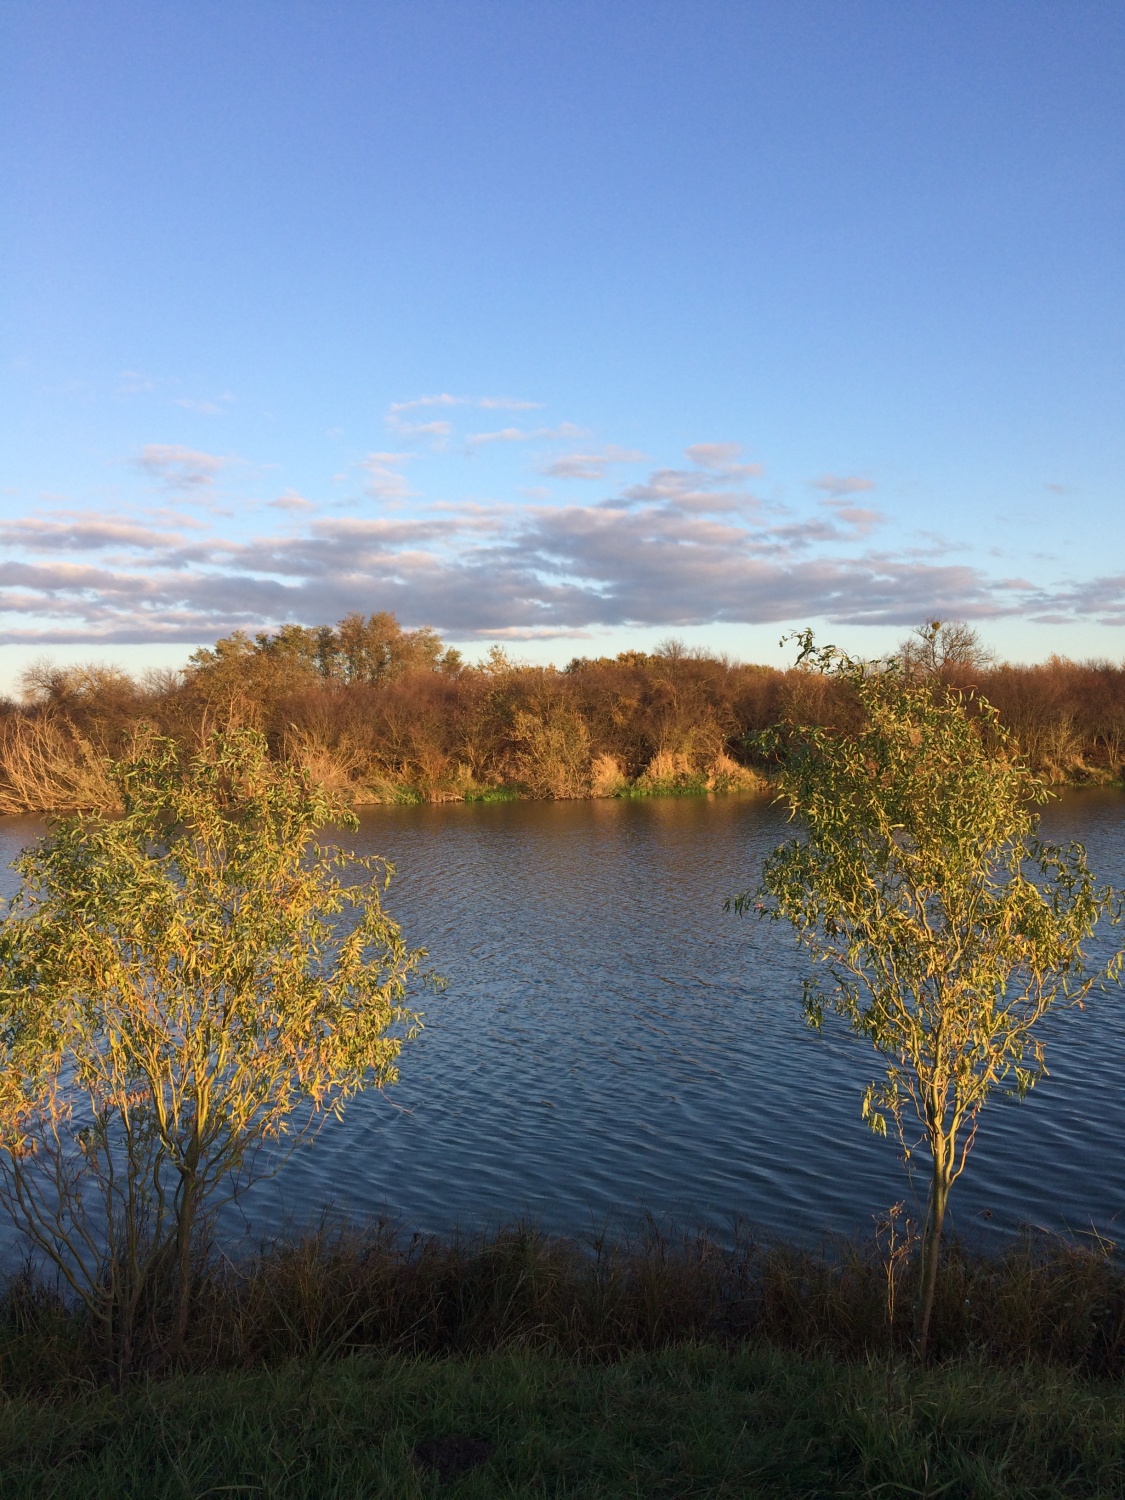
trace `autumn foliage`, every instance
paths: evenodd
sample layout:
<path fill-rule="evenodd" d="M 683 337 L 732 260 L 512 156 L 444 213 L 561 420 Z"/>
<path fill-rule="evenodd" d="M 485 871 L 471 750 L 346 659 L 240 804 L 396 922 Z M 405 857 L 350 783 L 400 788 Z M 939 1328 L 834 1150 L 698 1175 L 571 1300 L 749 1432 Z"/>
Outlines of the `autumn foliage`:
<path fill-rule="evenodd" d="M 770 770 L 748 743 L 756 733 L 785 718 L 845 727 L 854 711 L 845 688 L 801 667 L 783 671 L 711 656 L 671 640 L 653 651 L 576 659 L 563 669 L 518 664 L 498 647 L 479 665 L 468 665 L 430 629 L 404 630 L 389 613 L 350 616 L 334 627 L 287 626 L 251 637 L 238 632 L 193 655 L 184 671 L 134 679 L 114 668 L 37 665 L 25 677 L 23 698 L 0 709 L 0 813 L 111 805 L 115 790 L 103 771 L 104 758 L 126 755 L 143 729 L 154 729 L 190 750 L 217 728 L 252 727 L 264 733 L 274 756 L 299 766 L 351 803 L 507 797 L 572 798 L 754 788 Z M 976 687 L 996 708 L 1033 770 L 1049 781 L 1115 781 L 1125 766 L 1125 667 L 1054 658 L 1038 666 L 994 665 L 964 627 L 946 628 L 927 647 L 925 631 L 905 646 L 915 670 L 932 672 L 954 687 Z"/>

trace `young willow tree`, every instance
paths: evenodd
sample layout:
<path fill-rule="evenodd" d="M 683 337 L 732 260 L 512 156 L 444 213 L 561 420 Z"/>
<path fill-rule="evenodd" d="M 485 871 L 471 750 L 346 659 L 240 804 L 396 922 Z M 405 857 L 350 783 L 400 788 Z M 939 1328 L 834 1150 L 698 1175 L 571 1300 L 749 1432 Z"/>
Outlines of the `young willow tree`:
<path fill-rule="evenodd" d="M 1038 839 L 1035 807 L 1047 794 L 1023 764 L 990 705 L 903 670 L 899 660 L 861 663 L 830 647 L 817 648 L 806 631 L 799 662 L 845 681 L 854 697 L 858 721 L 845 730 L 790 724 L 768 732 L 763 744 L 781 763 L 780 793 L 806 831 L 766 858 L 759 890 L 736 898 L 735 907 L 790 922 L 817 964 L 803 991 L 806 1016 L 817 1027 L 831 1008 L 888 1059 L 886 1074 L 866 1089 L 862 1112 L 879 1134 L 892 1122 L 909 1159 L 914 1116 L 931 1161 L 917 1320 L 918 1353 L 928 1351 L 943 1225 L 950 1188 L 963 1171 L 985 1101 L 998 1088 L 1024 1094 L 1045 1072 L 1038 1022 L 1055 1005 L 1079 1002 L 1100 978 L 1120 972 L 1122 954 L 1097 973 L 1084 963 L 1082 947 L 1107 909 L 1120 916 L 1120 897 L 1095 883 L 1081 845 L 1054 846 Z"/>
<path fill-rule="evenodd" d="M 62 820 L 16 863 L 24 883 L 0 929 L 0 1198 L 41 1258 L 46 1258 L 101 1325 L 107 1348 L 122 1370 L 156 1337 L 174 1358 L 187 1328 L 198 1244 L 216 1207 L 248 1183 L 361 1087 L 393 1083 L 400 1048 L 420 1022 L 404 1005 L 409 977 L 422 960 L 379 903 L 390 867 L 318 845 L 317 828 L 349 817 L 296 770 L 271 763 L 261 737 L 246 731 L 215 737 L 186 764 L 172 742 L 154 738 L 138 756 L 113 768 L 124 808 L 122 817 L 80 816 Z"/>

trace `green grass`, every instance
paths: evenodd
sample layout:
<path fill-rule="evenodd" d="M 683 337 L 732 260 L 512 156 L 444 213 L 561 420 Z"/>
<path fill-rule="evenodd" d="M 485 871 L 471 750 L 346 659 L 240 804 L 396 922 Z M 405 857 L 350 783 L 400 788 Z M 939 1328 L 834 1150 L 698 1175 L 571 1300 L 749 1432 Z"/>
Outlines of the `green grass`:
<path fill-rule="evenodd" d="M 701 777 L 690 781 L 680 782 L 663 782 L 646 785 L 634 783 L 627 786 L 615 794 L 618 798 L 633 799 L 664 797 L 706 796 L 711 794 L 704 778 Z"/>
<path fill-rule="evenodd" d="M 195 1497 L 229 1495 L 296 1497 L 528 1496 L 559 1497 L 832 1496 L 1035 1497 L 1120 1496 L 1125 1490 L 1125 1412 L 1119 1387 L 1100 1387 L 1042 1368 L 1003 1372 L 965 1362 L 921 1370 L 904 1363 L 851 1364 L 755 1348 L 729 1351 L 697 1344 L 595 1365 L 529 1351 L 504 1351 L 473 1360 L 355 1357 L 333 1366 L 290 1365 L 278 1371 L 186 1376 L 134 1385 L 121 1395 L 91 1389 L 51 1401 L 10 1400 L 0 1408 L 0 1494 L 14 1497 Z M 411 1458 L 416 1443 L 456 1434 L 493 1443 L 493 1457 L 457 1479 L 443 1483 Z"/>
<path fill-rule="evenodd" d="M 1125 1496 L 1125 1276 L 1113 1246 L 1029 1239 L 990 1257 L 950 1245 L 941 1280 L 936 1364 L 924 1369 L 910 1355 L 912 1260 L 887 1260 L 885 1240 L 837 1245 L 829 1254 L 745 1240 L 725 1249 L 703 1236 L 667 1236 L 654 1225 L 632 1241 L 579 1244 L 520 1227 L 451 1241 L 410 1237 L 376 1224 L 362 1231 L 344 1226 L 269 1247 L 246 1263 L 201 1266 L 191 1328 L 173 1371 L 158 1318 L 149 1344 L 123 1381 L 91 1322 L 35 1281 L 17 1278 L 0 1301 L 0 1497 L 27 1496 L 623 1496 L 678 1500 L 696 1496 L 1044 1497 Z M 416 1444 L 458 1436 L 494 1445 L 492 1457 L 456 1481 L 442 1483 L 412 1459 Z M 891 1312 L 888 1277 L 897 1264 L 898 1289 Z"/>

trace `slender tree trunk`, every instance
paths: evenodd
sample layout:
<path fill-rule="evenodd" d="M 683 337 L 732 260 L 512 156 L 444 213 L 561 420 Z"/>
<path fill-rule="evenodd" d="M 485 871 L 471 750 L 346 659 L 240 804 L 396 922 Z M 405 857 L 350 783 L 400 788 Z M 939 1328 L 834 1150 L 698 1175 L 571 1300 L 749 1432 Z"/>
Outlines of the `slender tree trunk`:
<path fill-rule="evenodd" d="M 930 1201 L 923 1244 L 923 1260 L 917 1326 L 917 1348 L 920 1361 L 925 1363 L 929 1355 L 930 1334 L 938 1274 L 943 1224 L 950 1184 L 943 1141 L 933 1152 L 934 1165 Z"/>
<path fill-rule="evenodd" d="M 191 1281 L 192 1235 L 197 1204 L 197 1184 L 193 1173 L 185 1178 L 178 1217 L 176 1250 L 177 1270 L 177 1310 L 171 1355 L 173 1360 L 178 1360 L 181 1356 L 186 1338 L 191 1302 Z"/>

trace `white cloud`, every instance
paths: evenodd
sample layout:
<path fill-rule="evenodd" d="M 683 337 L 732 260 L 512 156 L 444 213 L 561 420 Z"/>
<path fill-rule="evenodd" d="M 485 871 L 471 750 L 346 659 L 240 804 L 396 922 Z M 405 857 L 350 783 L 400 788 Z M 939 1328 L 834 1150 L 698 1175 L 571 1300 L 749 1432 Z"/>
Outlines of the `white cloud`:
<path fill-rule="evenodd" d="M 391 403 L 388 410 L 392 417 L 416 409 L 434 407 L 454 407 L 465 406 L 483 409 L 516 410 L 540 409 L 544 403 L 506 396 L 494 397 L 467 397 L 444 393 L 415 398 L 411 400 Z"/>
<path fill-rule="evenodd" d="M 645 457 L 642 453 L 609 445 L 600 451 L 591 453 L 574 453 L 561 456 L 540 469 L 542 473 L 551 477 L 570 479 L 595 480 L 602 478 L 609 465 L 639 461 Z"/>
<path fill-rule="evenodd" d="M 495 431 L 470 434 L 465 441 L 471 449 L 493 443 L 511 443 L 541 440 L 572 439 L 590 436 L 587 431 L 573 424 L 564 422 L 553 428 L 523 429 L 515 427 L 509 427 Z"/>
<path fill-rule="evenodd" d="M 454 429 L 451 422 L 440 420 L 415 423 L 396 420 L 391 424 L 396 432 L 402 436 L 408 438 L 430 437 L 440 442 L 449 437 Z"/>
<path fill-rule="evenodd" d="M 503 396 L 495 397 L 469 397 L 443 393 L 435 395 L 427 395 L 410 400 L 391 403 L 387 410 L 386 423 L 392 431 L 407 438 L 432 437 L 440 442 L 451 435 L 453 429 L 450 421 L 416 422 L 408 419 L 408 414 L 432 408 L 465 408 L 481 410 L 510 410 L 517 411 L 538 409 L 543 403 Z"/>
<path fill-rule="evenodd" d="M 467 442 L 472 448 L 493 443 L 507 443 L 528 441 L 534 437 L 535 433 L 512 427 L 499 430 L 468 435 Z"/>
<path fill-rule="evenodd" d="M 697 466 L 727 479 L 759 477 L 763 472 L 763 466 L 758 463 L 741 463 L 740 458 L 742 449 L 740 444 L 731 442 L 694 444 L 685 449 L 685 456 Z"/>
<path fill-rule="evenodd" d="M 146 394 L 156 389 L 156 382 L 149 376 L 142 372 L 131 370 L 124 370 L 119 373 L 118 380 L 118 393 L 124 395 Z"/>
<path fill-rule="evenodd" d="M 190 541 L 160 524 L 61 512 L 10 521 L 0 533 L 13 556 L 0 567 L 0 639 L 53 641 L 200 641 L 293 618 L 310 624 L 338 619 L 351 610 L 393 609 L 407 625 L 428 624 L 461 637 L 522 638 L 633 624 L 673 628 L 710 622 L 752 623 L 810 620 L 907 625 L 924 616 L 974 618 L 1035 609 L 1125 617 L 1125 584 L 1111 579 L 1065 596 L 1031 588 L 1025 580 L 992 578 L 977 568 L 870 550 L 864 539 L 879 517 L 838 503 L 808 517 L 767 518 L 724 469 L 659 470 L 614 498 L 589 505 L 493 505 L 444 503 L 422 514 L 318 515 L 292 490 L 270 503 L 298 523 L 284 532 L 243 536 L 196 530 Z M 363 463 L 372 493 L 394 502 L 408 493 L 399 452 L 372 452 Z M 80 549 L 101 557 L 100 566 L 72 559 Z M 707 461 L 741 469 L 729 452 Z"/>
<path fill-rule="evenodd" d="M 365 492 L 373 498 L 391 502 L 402 501 L 415 495 L 404 476 L 397 471 L 397 466 L 409 460 L 410 455 L 392 452 L 370 452 L 360 465 L 367 473 Z"/>
<path fill-rule="evenodd" d="M 876 488 L 875 482 L 868 478 L 857 476 L 844 476 L 829 474 L 824 474 L 810 482 L 813 488 L 823 491 L 831 496 L 841 496 L 869 492 Z"/>
<path fill-rule="evenodd" d="M 471 399 L 446 393 L 438 395 L 424 396 L 406 401 L 391 403 L 388 409 L 388 420 L 393 423 L 404 413 L 424 408 L 465 406 L 472 404 Z"/>
<path fill-rule="evenodd" d="M 851 528 L 856 536 L 864 537 L 886 520 L 885 515 L 877 509 L 855 505 L 852 501 L 844 497 L 830 497 L 819 502 L 837 519 Z"/>
<path fill-rule="evenodd" d="M 315 510 L 313 502 L 290 489 L 272 501 L 268 502 L 271 508 L 294 512 Z"/>
<path fill-rule="evenodd" d="M 391 609 L 408 625 L 430 624 L 454 636 L 523 639 L 630 625 L 672 628 L 708 623 L 800 622 L 813 620 L 905 626 L 925 617 L 981 619 L 1000 614 L 1125 623 L 1125 577 L 1111 577 L 1054 588 L 992 573 L 932 549 L 891 549 L 876 539 L 885 517 L 863 499 L 875 484 L 857 476 L 822 475 L 798 512 L 770 512 L 751 491 L 761 465 L 745 462 L 739 445 L 709 441 L 687 447 L 683 467 L 659 468 L 586 504 L 556 503 L 554 491 L 527 492 L 519 503 L 421 502 L 406 480 L 409 451 L 374 450 L 360 464 L 367 495 L 382 503 L 345 516 L 324 512 L 292 488 L 219 521 L 200 503 L 223 473 L 243 461 L 174 445 L 149 444 L 136 459 L 142 471 L 174 491 L 159 507 L 113 515 L 41 501 L 36 512 L 0 522 L 0 641 L 206 641 L 241 627 L 254 630 L 292 618 L 310 624 L 338 619 L 351 610 Z M 544 472 L 555 478 L 590 481 L 642 455 L 615 445 L 596 446 L 572 423 L 553 427 L 512 426 L 472 435 L 469 444 L 542 442 Z M 405 425 L 434 440 L 448 437 L 451 423 L 439 415 Z M 418 407 L 481 406 L 485 398 L 420 397 Z"/>
<path fill-rule="evenodd" d="M 176 405 L 184 409 L 203 415 L 220 415 L 225 407 L 236 399 L 228 392 L 215 399 L 192 398 L 186 397 L 177 398 Z"/>
<path fill-rule="evenodd" d="M 736 450 L 723 456 L 724 468 L 713 464 L 702 470 L 661 469 L 654 471 L 644 483 L 631 486 L 624 491 L 622 499 L 634 505 L 654 505 L 680 512 L 728 512 L 757 509 L 761 503 L 750 492 L 739 486 L 743 479 L 756 476 L 760 471 L 758 465 L 741 465 L 730 461 L 737 456 L 737 445 L 721 445 Z M 706 445 L 709 449 L 720 445 Z"/>
<path fill-rule="evenodd" d="M 70 511 L 0 522 L 0 541 L 10 548 L 38 553 L 85 551 L 109 548 L 132 548 L 149 551 L 180 542 L 180 532 L 141 525 L 128 518 L 77 511 Z"/>
<path fill-rule="evenodd" d="M 211 485 L 216 475 L 231 464 L 231 459 L 176 445 L 148 444 L 141 452 L 137 461 L 142 469 L 174 489 L 199 489 Z"/>
<path fill-rule="evenodd" d="M 1058 591 L 1036 590 L 1032 600 L 1037 612 L 1029 617 L 1041 623 L 1060 623 L 1059 611 L 1064 611 L 1060 618 L 1068 622 L 1075 618 L 1094 619 L 1098 624 L 1125 626 L 1125 572 L 1114 575 L 1106 575 L 1084 582 L 1068 584 Z"/>

